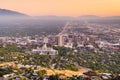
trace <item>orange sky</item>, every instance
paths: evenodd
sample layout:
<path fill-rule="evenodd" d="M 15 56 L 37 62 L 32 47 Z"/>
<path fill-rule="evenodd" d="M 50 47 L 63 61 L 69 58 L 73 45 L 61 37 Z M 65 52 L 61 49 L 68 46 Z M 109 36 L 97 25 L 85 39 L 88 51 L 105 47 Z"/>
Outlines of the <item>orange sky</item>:
<path fill-rule="evenodd" d="M 3 8 L 17 11 L 25 13 L 29 15 L 37 16 L 40 15 L 51 15 L 68 16 L 74 16 L 87 15 L 91 15 L 108 16 L 116 16 L 120 15 L 120 0 L 0 0 L 0 8 Z"/>

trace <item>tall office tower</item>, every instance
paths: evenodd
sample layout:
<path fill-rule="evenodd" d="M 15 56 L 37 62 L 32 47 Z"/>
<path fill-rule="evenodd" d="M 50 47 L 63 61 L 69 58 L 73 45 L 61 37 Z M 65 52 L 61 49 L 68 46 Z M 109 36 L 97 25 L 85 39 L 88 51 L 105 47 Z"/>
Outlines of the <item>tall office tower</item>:
<path fill-rule="evenodd" d="M 44 43 L 48 43 L 48 38 L 46 36 L 44 39 Z"/>
<path fill-rule="evenodd" d="M 45 36 L 44 41 L 43 49 L 47 49 L 48 38 L 46 37 Z"/>
<path fill-rule="evenodd" d="M 64 45 L 63 40 L 63 35 L 59 35 L 57 36 L 58 38 L 58 46 L 63 46 Z"/>

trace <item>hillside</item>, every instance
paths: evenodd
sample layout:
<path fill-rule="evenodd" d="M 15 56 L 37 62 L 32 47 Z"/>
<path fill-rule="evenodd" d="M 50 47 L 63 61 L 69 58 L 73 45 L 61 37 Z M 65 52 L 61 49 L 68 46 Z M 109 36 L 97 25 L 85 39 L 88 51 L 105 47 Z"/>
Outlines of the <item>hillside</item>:
<path fill-rule="evenodd" d="M 51 76 L 52 75 L 61 74 L 68 77 L 72 77 L 74 75 L 78 75 L 79 73 L 79 75 L 89 71 L 88 69 L 84 68 L 81 67 L 78 71 L 74 71 L 65 69 L 66 70 L 53 69 L 42 67 L 40 67 L 39 70 L 45 70 L 47 72 L 46 75 Z M 0 66 L 7 66 L 5 65 L 9 66 L 13 66 L 13 68 L 17 67 L 20 68 L 22 68 L 18 66 L 13 62 L 4 62 L 0 64 Z M 25 66 L 26 68 L 30 68 L 30 66 Z"/>
<path fill-rule="evenodd" d="M 4 9 L 0 9 L 0 16 L 4 16 L 2 17 L 9 16 L 15 16 L 13 17 L 17 16 L 21 16 L 25 17 L 29 15 L 26 15 L 26 14 L 15 11 Z"/>

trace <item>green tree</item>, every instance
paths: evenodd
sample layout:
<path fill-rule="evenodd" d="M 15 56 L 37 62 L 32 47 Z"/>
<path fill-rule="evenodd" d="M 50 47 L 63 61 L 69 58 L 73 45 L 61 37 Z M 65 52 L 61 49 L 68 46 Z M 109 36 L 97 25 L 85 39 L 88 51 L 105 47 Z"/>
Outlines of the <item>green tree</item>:
<path fill-rule="evenodd" d="M 42 77 L 47 73 L 46 70 L 40 70 L 38 73 L 39 76 Z"/>

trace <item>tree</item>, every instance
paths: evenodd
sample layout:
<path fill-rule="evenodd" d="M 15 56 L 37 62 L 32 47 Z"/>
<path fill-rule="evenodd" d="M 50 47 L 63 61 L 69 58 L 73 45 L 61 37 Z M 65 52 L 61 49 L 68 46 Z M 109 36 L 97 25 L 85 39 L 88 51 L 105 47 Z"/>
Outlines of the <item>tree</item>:
<path fill-rule="evenodd" d="M 59 80 L 59 75 L 57 74 L 56 75 L 52 75 L 48 77 L 50 78 L 47 80 Z"/>
<path fill-rule="evenodd" d="M 42 77 L 47 73 L 46 70 L 40 70 L 38 73 L 39 76 Z"/>

